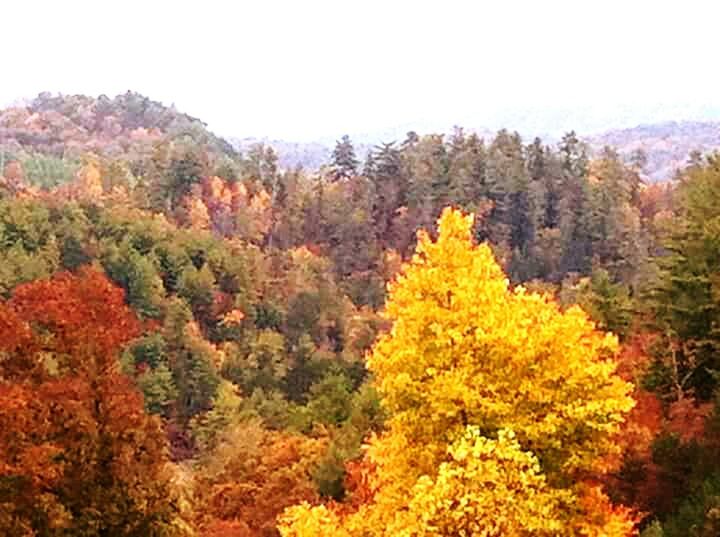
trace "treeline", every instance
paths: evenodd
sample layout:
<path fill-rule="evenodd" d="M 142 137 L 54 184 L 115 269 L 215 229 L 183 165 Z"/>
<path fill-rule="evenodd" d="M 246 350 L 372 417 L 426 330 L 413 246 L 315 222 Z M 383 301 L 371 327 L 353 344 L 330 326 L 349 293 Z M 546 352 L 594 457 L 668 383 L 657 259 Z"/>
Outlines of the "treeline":
<path fill-rule="evenodd" d="M 717 536 L 720 487 L 718 424 L 718 260 L 720 256 L 720 160 L 696 158 L 679 177 L 662 184 L 644 184 L 642 153 L 625 162 L 610 147 L 593 159 L 573 132 L 553 147 L 502 130 L 490 141 L 458 129 L 450 136 L 408 134 L 407 139 L 377 147 L 359 163 L 349 138 L 340 139 L 328 165 L 318 170 L 282 170 L 272 149 L 260 145 L 241 156 L 205 130 L 201 123 L 132 93 L 112 100 L 42 96 L 25 109 L 5 110 L 0 116 L 0 294 L 0 395 L 3 411 L 0 423 L 0 531 L 13 535 L 278 535 L 277 517 L 293 504 L 324 504 L 339 521 L 355 510 L 388 514 L 399 506 L 373 512 L 380 481 L 372 460 L 407 471 L 408 495 L 414 471 L 384 454 L 370 460 L 360 445 L 367 440 L 423 424 L 411 420 L 398 429 L 397 409 L 429 411 L 388 379 L 382 362 L 369 373 L 365 357 L 394 321 L 425 328 L 382 358 L 390 361 L 423 340 L 440 348 L 489 314 L 536 317 L 530 304 L 508 310 L 492 300 L 459 331 L 442 320 L 454 301 L 443 298 L 437 320 L 404 302 L 385 317 L 386 285 L 414 255 L 418 229 L 431 231 L 445 206 L 452 206 L 477 215 L 468 231 L 474 242 L 487 242 L 511 283 L 549 294 L 565 308 L 578 303 L 602 329 L 618 334 L 617 374 L 633 386 L 634 405 L 613 441 L 621 452 L 596 452 L 596 461 L 575 473 L 544 466 L 558 454 L 537 440 L 517 439 L 522 450 L 533 452 L 554 488 L 569 480 L 578 499 L 575 536 L 593 517 L 618 517 L 617 536 L 634 523 L 648 536 Z M 482 428 L 466 437 L 454 426 L 437 431 L 451 449 L 470 449 L 482 437 L 514 452 L 516 446 L 468 405 L 464 424 Z M 481 284 L 439 261 L 431 276 L 417 277 L 423 301 L 444 278 L 464 286 Z M 471 346 L 462 392 L 475 393 L 494 372 L 477 373 L 484 355 Z M 513 331 L 498 331 L 497 350 L 521 333 L 537 338 L 545 325 L 536 320 Z M 558 364 L 568 359 L 548 340 L 533 351 L 540 362 L 551 347 Z M 46 175 L 39 161 L 62 167 L 62 174 Z M 413 359 L 409 356 L 397 363 L 414 379 Z M 417 350 L 436 368 L 435 355 L 422 344 Z M 590 457 L 593 449 L 583 441 L 576 456 Z M 514 401 L 512 385 L 497 393 Z M 433 452 L 429 472 L 444 460 Z M 569 511 L 552 502 L 561 520 Z M 596 358 L 576 357 L 588 368 Z M 558 341 L 577 332 L 556 332 Z M 379 522 L 372 535 L 390 526 Z"/>
<path fill-rule="evenodd" d="M 624 163 L 612 149 L 606 148 L 599 158 L 591 161 L 586 147 L 572 132 L 564 136 L 558 147 L 545 146 L 539 138 L 526 146 L 518 134 L 501 131 L 488 142 L 457 129 L 448 139 L 437 135 L 420 137 L 411 132 L 401 144 L 385 144 L 372 152 L 362 168 L 356 165 L 349 139 L 339 143 L 331 165 L 331 177 L 361 184 L 368 193 L 359 205 L 371 207 L 369 221 L 374 231 L 373 235 L 383 248 L 391 247 L 407 255 L 412 245 L 412 233 L 419 228 L 430 228 L 444 205 L 460 207 L 480 215 L 474 235 L 480 241 L 490 241 L 514 281 L 540 280 L 558 282 L 571 273 L 588 274 L 594 266 L 607 267 L 616 279 L 631 282 L 635 265 L 647 257 L 650 238 L 642 224 L 651 215 L 643 210 L 642 153 L 637 154 L 631 163 Z"/>
<path fill-rule="evenodd" d="M 489 141 L 458 129 L 450 136 L 408 134 L 405 140 L 377 146 L 364 163 L 357 162 L 351 141 L 346 137 L 338 143 L 330 163 L 320 173 L 278 169 L 278 157 L 271 148 L 258 145 L 241 157 L 224 141 L 205 131 L 203 123 L 129 91 L 113 99 L 42 94 L 26 108 L 5 110 L 0 118 L 0 153 L 5 164 L 17 161 L 28 186 L 45 187 L 69 183 L 91 154 L 107 163 L 100 169 L 104 188 L 145 186 L 146 200 L 140 204 L 149 209 L 168 213 L 181 210 L 181 198 L 201 182 L 203 178 L 217 176 L 232 183 L 238 182 L 254 195 L 260 186 L 273 208 L 272 230 L 263 238 L 268 245 L 284 246 L 314 243 L 329 251 L 340 275 L 371 270 L 383 250 L 390 248 L 406 255 L 412 250 L 415 230 L 431 227 L 443 206 L 454 205 L 482 215 L 476 234 L 479 240 L 490 240 L 514 281 L 540 280 L 558 282 L 571 273 L 588 274 L 594 266 L 610 267 L 614 276 L 630 282 L 632 267 L 647 257 L 652 238 L 647 236 L 648 222 L 658 210 L 658 189 L 641 184 L 644 155 L 639 151 L 626 163 L 609 147 L 591 162 L 587 147 L 571 132 L 555 147 L 546 146 L 539 138 L 526 146 L 517 133 L 502 131 Z M 236 232 L 226 216 L 211 214 L 213 228 L 226 235 Z M 348 247 L 348 238 L 365 241 Z M 354 259 L 366 250 L 368 260 Z"/>

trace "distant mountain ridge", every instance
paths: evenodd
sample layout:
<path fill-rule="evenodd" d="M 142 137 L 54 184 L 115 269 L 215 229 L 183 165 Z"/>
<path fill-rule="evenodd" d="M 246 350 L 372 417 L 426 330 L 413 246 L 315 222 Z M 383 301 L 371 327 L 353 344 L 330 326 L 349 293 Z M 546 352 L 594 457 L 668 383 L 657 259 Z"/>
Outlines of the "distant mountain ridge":
<path fill-rule="evenodd" d="M 245 154 L 255 145 L 262 144 L 273 148 L 278 156 L 278 163 L 282 168 L 291 169 L 300 166 L 306 169 L 317 169 L 326 164 L 330 161 L 334 145 L 328 142 L 296 142 L 266 138 L 246 137 L 248 138 L 229 138 L 228 141 L 241 153 Z M 356 153 L 362 157 L 366 156 L 369 145 L 363 153 L 363 147 L 355 142 Z"/>
<path fill-rule="evenodd" d="M 595 136 L 587 137 L 586 141 L 595 149 L 608 145 L 615 147 L 622 155 L 627 155 L 639 149 L 643 150 L 647 156 L 647 162 L 644 173 L 651 179 L 657 181 L 671 178 L 675 173 L 685 165 L 691 152 L 697 150 L 704 154 L 720 149 L 720 121 L 671 121 L 661 123 L 640 125 L 633 128 L 611 130 Z"/>
<path fill-rule="evenodd" d="M 638 149 L 643 150 L 647 157 L 645 176 L 652 182 L 670 179 L 685 165 L 691 152 L 697 150 L 704 153 L 720 150 L 720 121 L 669 121 L 659 123 L 643 124 L 630 128 L 608 130 L 594 135 L 580 135 L 593 152 L 599 152 L 606 145 L 613 146 L 622 156 L 628 156 Z M 291 168 L 299 165 L 308 169 L 316 169 L 330 161 L 334 143 L 333 139 L 327 138 L 312 142 L 297 142 L 252 137 L 229 140 L 238 150 L 245 151 L 254 144 L 261 143 L 271 146 L 278 152 L 281 166 Z M 406 135 L 402 127 L 375 133 L 364 133 L 350 137 L 354 144 L 358 158 L 362 161 L 373 146 L 383 142 L 402 141 Z M 468 132 L 476 132 L 487 140 L 496 134 L 488 129 L 464 129 Z M 422 135 L 434 132 L 452 133 L 452 128 L 417 132 Z M 559 140 L 554 137 L 543 137 L 544 143 L 555 144 Z M 531 141 L 530 137 L 524 138 L 527 144 Z"/>

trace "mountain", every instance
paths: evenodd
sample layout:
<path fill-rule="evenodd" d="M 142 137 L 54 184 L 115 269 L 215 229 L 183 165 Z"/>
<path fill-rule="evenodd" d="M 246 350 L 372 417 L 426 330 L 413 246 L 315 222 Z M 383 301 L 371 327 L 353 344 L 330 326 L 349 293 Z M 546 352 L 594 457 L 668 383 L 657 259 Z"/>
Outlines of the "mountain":
<path fill-rule="evenodd" d="M 676 171 L 685 165 L 691 152 L 696 150 L 705 153 L 720 149 L 720 122 L 714 121 L 703 122 L 699 121 L 672 121 L 655 124 L 640 125 L 634 128 L 612 130 L 584 139 L 596 150 L 608 145 L 614 147 L 625 157 L 638 149 L 644 151 L 647 157 L 645 173 L 651 180 L 658 181 L 672 177 Z"/>
<path fill-rule="evenodd" d="M 228 170 L 237 160 L 238 154 L 231 144 L 209 131 L 202 121 L 142 95 L 128 91 L 113 98 L 78 95 L 56 95 L 42 93 L 32 100 L 0 110 L 0 174 L 7 162 L 18 161 L 24 171 L 25 179 L 34 186 L 50 188 L 70 181 L 75 176 L 83 159 L 90 155 L 122 163 L 140 175 L 163 150 L 171 147 L 201 154 L 207 169 Z"/>
<path fill-rule="evenodd" d="M 333 144 L 323 142 L 295 142 L 275 139 L 250 137 L 242 138 L 232 138 L 228 141 L 240 152 L 246 154 L 254 146 L 260 144 L 272 147 L 278 155 L 278 162 L 281 168 L 289 169 L 301 166 L 306 169 L 317 169 L 330 161 Z"/>
<path fill-rule="evenodd" d="M 239 138 L 227 137 L 228 141 L 241 153 L 245 153 L 254 145 L 261 144 L 272 147 L 278 155 L 278 160 L 281 167 L 288 169 L 298 166 L 311 170 L 316 169 L 330 162 L 336 140 L 340 139 L 342 135 L 335 137 L 325 137 L 314 141 L 306 142 L 250 137 Z M 350 132 L 349 135 L 353 144 L 357 158 L 363 162 L 369 152 L 378 144 L 395 142 L 399 145 L 407 136 L 408 132 L 416 132 L 421 135 L 432 133 L 443 133 L 448 137 L 453 131 L 453 127 L 444 126 L 428 123 L 400 125 L 372 132 Z M 470 129 L 464 128 L 465 133 L 475 133 L 482 138 L 489 139 L 493 137 L 495 133 L 487 129 Z"/>

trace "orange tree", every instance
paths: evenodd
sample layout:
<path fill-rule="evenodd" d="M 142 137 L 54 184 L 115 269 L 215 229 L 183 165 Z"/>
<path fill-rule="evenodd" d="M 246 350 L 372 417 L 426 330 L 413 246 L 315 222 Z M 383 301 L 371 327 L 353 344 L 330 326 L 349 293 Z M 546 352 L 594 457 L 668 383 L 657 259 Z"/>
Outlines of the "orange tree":
<path fill-rule="evenodd" d="M 145 414 L 141 397 L 128 378 L 118 371 L 117 350 L 140 331 L 138 320 L 125 304 L 123 292 L 97 271 L 86 269 L 76 274 L 63 273 L 51 279 L 18 286 L 9 302 L 0 303 L 0 427 L 0 531 L 3 535 L 64 536 L 85 536 L 106 535 L 132 536 L 177 535 L 184 530 L 172 492 L 165 439 L 159 421 Z"/>

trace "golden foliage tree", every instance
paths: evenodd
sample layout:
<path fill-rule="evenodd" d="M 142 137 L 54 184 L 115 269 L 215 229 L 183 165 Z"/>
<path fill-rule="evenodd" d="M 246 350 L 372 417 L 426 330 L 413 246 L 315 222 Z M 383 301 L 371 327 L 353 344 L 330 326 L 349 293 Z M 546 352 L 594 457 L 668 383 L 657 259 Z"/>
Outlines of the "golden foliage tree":
<path fill-rule="evenodd" d="M 579 307 L 563 311 L 546 296 L 529 293 L 520 287 L 512 290 L 487 245 L 474 246 L 471 236 L 473 218 L 447 208 L 440 219 L 437 240 L 421 231 L 415 255 L 390 286 L 386 314 L 394 327 L 376 343 L 368 362 L 391 416 L 386 434 L 371 440 L 367 455 L 376 469 L 372 475 L 374 496 L 354 512 L 330 507 L 296 506 L 285 513 L 281 530 L 284 537 L 304 537 L 324 535 L 371 536 L 539 536 L 552 535 L 619 536 L 632 534 L 634 524 L 625 510 L 614 508 L 588 478 L 602 469 L 602 460 L 616 449 L 612 439 L 632 405 L 631 385 L 615 374 L 616 337 L 599 332 Z"/>

